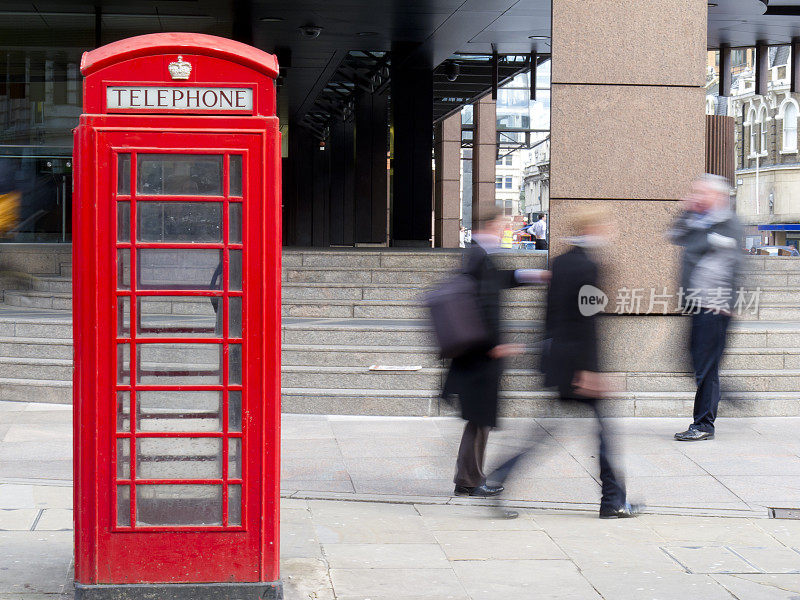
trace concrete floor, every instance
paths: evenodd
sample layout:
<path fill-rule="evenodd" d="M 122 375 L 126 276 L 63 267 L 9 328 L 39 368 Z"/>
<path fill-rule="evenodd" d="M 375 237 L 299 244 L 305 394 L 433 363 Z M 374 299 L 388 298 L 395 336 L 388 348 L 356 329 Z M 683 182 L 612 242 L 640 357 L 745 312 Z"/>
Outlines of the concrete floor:
<path fill-rule="evenodd" d="M 283 423 L 282 573 L 288 599 L 502 599 L 507 598 L 566 599 L 673 600 L 686 597 L 734 600 L 798 600 L 800 593 L 800 521 L 767 519 L 767 507 L 800 507 L 800 418 L 720 419 L 716 440 L 693 444 L 674 443 L 670 436 L 689 422 L 675 419 L 611 419 L 608 424 L 617 430 L 631 498 L 648 503 L 648 513 L 629 521 L 601 521 L 595 517 L 599 493 L 592 422 L 584 419 L 511 420 L 490 435 L 490 465 L 518 447 L 530 430 L 541 436 L 541 452 L 524 466 L 509 486 L 506 503 L 521 508 L 518 520 L 499 519 L 496 509 L 471 499 L 451 499 L 453 460 L 462 424 L 457 419 L 346 417 L 284 415 Z M 71 456 L 71 408 L 67 406 L 0 402 L 0 600 L 52 600 L 71 597 L 72 521 Z"/>

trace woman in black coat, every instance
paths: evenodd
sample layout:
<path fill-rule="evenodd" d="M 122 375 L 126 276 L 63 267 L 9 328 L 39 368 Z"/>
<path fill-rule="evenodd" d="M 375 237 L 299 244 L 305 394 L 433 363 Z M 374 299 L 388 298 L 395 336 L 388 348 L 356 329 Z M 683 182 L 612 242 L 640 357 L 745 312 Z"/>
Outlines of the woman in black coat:
<path fill-rule="evenodd" d="M 503 490 L 503 486 L 487 486 L 483 469 L 485 450 L 489 432 L 497 423 L 499 385 L 503 370 L 503 358 L 519 353 L 519 345 L 501 343 L 500 312 L 500 294 L 502 290 L 520 285 L 546 280 L 545 272 L 534 270 L 502 270 L 497 268 L 491 254 L 499 245 L 499 238 L 505 225 L 502 215 L 496 210 L 472 237 L 472 245 L 465 250 L 463 261 L 463 272 L 473 277 L 477 283 L 478 304 L 487 333 L 486 343 L 461 356 L 453 359 L 443 387 L 443 397 L 454 395 L 459 397 L 462 416 L 466 423 L 459 450 L 454 481 L 456 495 L 491 496 L 498 494 Z"/>
<path fill-rule="evenodd" d="M 590 405 L 598 420 L 600 473 L 602 488 L 600 518 L 620 518 L 633 516 L 633 508 L 627 503 L 624 483 L 619 473 L 611 464 L 609 432 L 600 419 L 600 403 L 607 389 L 600 371 L 598 352 L 597 315 L 604 305 L 589 300 L 602 294 L 599 288 L 599 267 L 593 256 L 596 247 L 602 244 L 608 230 L 608 218 L 602 211 L 587 211 L 577 216 L 579 236 L 573 239 L 571 249 L 554 260 L 552 264 L 552 278 L 548 294 L 545 330 L 546 347 L 543 359 L 546 385 L 557 387 L 562 401 L 576 401 Z"/>

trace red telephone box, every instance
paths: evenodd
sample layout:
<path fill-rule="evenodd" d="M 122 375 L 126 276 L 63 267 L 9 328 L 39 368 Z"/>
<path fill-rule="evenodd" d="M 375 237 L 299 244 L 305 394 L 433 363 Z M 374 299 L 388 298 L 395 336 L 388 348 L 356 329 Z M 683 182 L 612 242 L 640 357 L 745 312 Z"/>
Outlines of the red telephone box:
<path fill-rule="evenodd" d="M 139 36 L 104 46 L 83 55 L 84 111 L 75 134 L 74 284 L 75 563 L 76 599 L 281 599 L 278 564 L 280 397 L 280 140 L 275 98 L 276 58 L 244 44 L 208 35 L 169 33 Z"/>

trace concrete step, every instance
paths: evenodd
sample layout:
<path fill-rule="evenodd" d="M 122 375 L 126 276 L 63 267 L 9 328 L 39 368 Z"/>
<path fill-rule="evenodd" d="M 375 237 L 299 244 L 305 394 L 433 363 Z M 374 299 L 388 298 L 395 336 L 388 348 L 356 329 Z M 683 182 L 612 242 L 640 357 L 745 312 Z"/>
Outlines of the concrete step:
<path fill-rule="evenodd" d="M 458 414 L 458 407 L 443 400 L 434 392 L 367 389 L 284 388 L 282 392 L 282 410 L 287 413 L 387 415 L 408 416 L 442 416 Z M 694 392 L 638 392 L 617 394 L 603 405 L 604 415 L 613 416 L 669 417 L 679 416 L 689 418 L 692 413 Z M 510 392 L 504 390 L 500 395 L 500 415 L 510 417 L 561 417 L 590 416 L 589 409 L 584 404 L 559 402 L 555 392 L 543 391 Z M 772 392 L 727 392 L 719 410 L 719 416 L 800 416 L 800 395 L 794 393 Z"/>
<path fill-rule="evenodd" d="M 333 367 L 337 366 L 366 367 L 373 365 L 396 366 L 420 366 L 428 368 L 442 367 L 443 363 L 436 348 L 428 346 L 369 346 L 363 345 L 343 346 L 284 344 L 282 348 L 282 366 Z M 800 348 L 735 348 L 728 347 L 723 358 L 722 369 L 763 369 L 767 370 L 800 369 Z M 511 369 L 526 369 L 538 366 L 540 358 L 540 350 L 537 346 L 527 349 L 523 355 L 507 359 L 506 366 Z"/>
<path fill-rule="evenodd" d="M 71 278 L 60 276 L 37 276 L 32 281 L 32 291 L 59 293 L 66 293 L 71 294 L 72 290 L 72 282 Z"/>
<path fill-rule="evenodd" d="M 415 250 L 383 248 L 379 249 L 284 249 L 281 262 L 285 268 L 308 267 L 378 269 L 383 268 L 426 269 L 430 268 L 453 269 L 460 265 L 462 253 L 460 249 L 425 249 Z M 495 255 L 500 265 L 506 268 L 543 268 L 547 263 L 547 253 L 543 251 L 522 252 L 518 251 L 507 251 Z"/>
<path fill-rule="evenodd" d="M 71 292 L 54 292 L 30 290 L 7 290 L 4 294 L 5 304 L 9 306 L 71 311 L 72 307 L 72 297 Z"/>
<path fill-rule="evenodd" d="M 61 381 L 34 379 L 6 378 L 0 378 L 0 400 L 30 402 L 72 404 L 72 381 Z"/>
<path fill-rule="evenodd" d="M 333 300 L 322 302 L 310 302 L 294 300 L 283 300 L 282 305 L 282 316 L 287 317 L 379 319 L 386 319 L 423 320 L 428 318 L 428 311 L 419 301 L 367 301 Z M 502 318 L 516 320 L 533 319 L 540 320 L 545 318 L 545 302 L 507 302 L 503 304 L 501 311 Z"/>
<path fill-rule="evenodd" d="M 19 358 L 28 358 L 57 359 L 72 360 L 73 352 L 73 345 L 71 339 L 56 339 L 36 338 L 14 337 L 0 337 L 0 357 Z"/>
<path fill-rule="evenodd" d="M 282 370 L 282 386 L 287 388 L 310 387 L 337 389 L 428 390 L 441 390 L 445 372 L 442 368 L 423 368 L 413 371 L 371 371 L 366 367 L 285 366 Z M 774 391 L 781 392 L 797 392 L 800 398 L 800 370 L 723 370 L 720 374 L 721 388 L 728 391 L 747 392 Z M 641 372 L 637 373 L 607 373 L 613 389 L 625 392 L 690 392 L 696 389 L 693 376 L 688 373 Z M 530 370 L 509 369 L 504 372 L 501 382 L 501 390 L 517 391 L 539 390 L 544 387 L 543 377 L 537 372 Z"/>

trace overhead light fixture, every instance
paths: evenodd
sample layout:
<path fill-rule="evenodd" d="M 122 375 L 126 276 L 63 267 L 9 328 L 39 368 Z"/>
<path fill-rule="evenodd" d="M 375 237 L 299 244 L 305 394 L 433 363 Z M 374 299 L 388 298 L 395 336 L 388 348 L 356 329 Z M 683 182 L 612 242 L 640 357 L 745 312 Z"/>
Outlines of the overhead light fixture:
<path fill-rule="evenodd" d="M 708 2 L 708 7 L 717 7 L 718 5 L 718 3 L 716 2 Z"/>
<path fill-rule="evenodd" d="M 303 37 L 309 39 L 313 39 L 318 38 L 324 28 L 314 25 L 304 25 L 306 26 L 301 26 L 298 30 Z"/>
<path fill-rule="evenodd" d="M 445 74 L 449 82 L 453 82 L 457 79 L 460 74 L 460 65 L 455 62 L 447 62 L 445 69 Z"/>
<path fill-rule="evenodd" d="M 373 37 L 378 35 L 378 32 L 372 31 L 362 31 L 356 33 L 356 36 L 361 37 Z"/>
<path fill-rule="evenodd" d="M 532 35 L 527 37 L 529 38 L 527 39 L 534 40 L 549 40 L 551 36 L 539 35 Z"/>
<path fill-rule="evenodd" d="M 285 18 L 279 17 L 271 16 L 267 16 L 265 17 L 261 17 L 259 20 L 262 22 L 283 22 Z"/>

